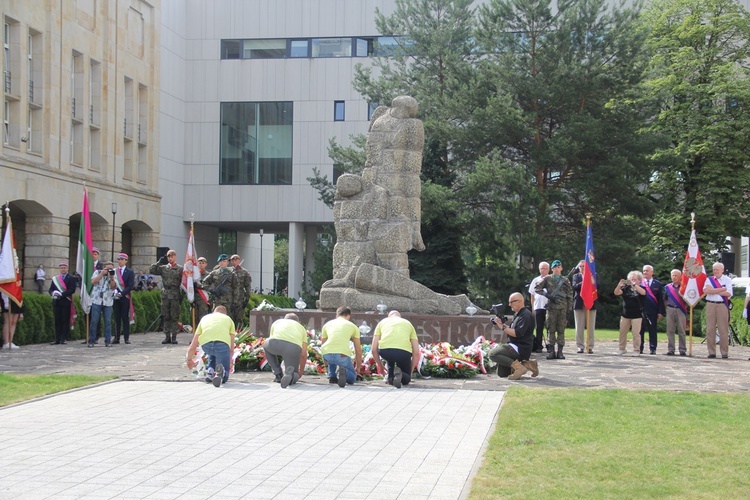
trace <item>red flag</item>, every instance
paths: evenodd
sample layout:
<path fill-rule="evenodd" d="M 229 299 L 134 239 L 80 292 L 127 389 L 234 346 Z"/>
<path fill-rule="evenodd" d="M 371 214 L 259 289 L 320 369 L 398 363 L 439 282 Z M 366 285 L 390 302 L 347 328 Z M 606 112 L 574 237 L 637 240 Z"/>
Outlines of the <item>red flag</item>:
<path fill-rule="evenodd" d="M 592 230 L 589 222 L 588 224 L 584 262 L 585 262 L 582 279 L 580 295 L 584 303 L 585 309 L 590 310 L 594 305 L 594 303 L 598 296 L 597 287 L 597 276 L 594 251 Z"/>
<path fill-rule="evenodd" d="M 702 299 L 704 284 L 706 280 L 706 273 L 700 252 L 696 236 L 695 230 L 693 230 L 691 235 L 683 269 L 682 281 L 680 289 L 680 293 L 688 304 L 693 307 Z"/>
<path fill-rule="evenodd" d="M 0 252 L 0 289 L 15 303 L 21 307 L 23 299 L 22 287 L 14 238 L 9 208 L 6 205 L 6 210 L 7 221 L 6 232 L 2 242 L 2 249 Z"/>

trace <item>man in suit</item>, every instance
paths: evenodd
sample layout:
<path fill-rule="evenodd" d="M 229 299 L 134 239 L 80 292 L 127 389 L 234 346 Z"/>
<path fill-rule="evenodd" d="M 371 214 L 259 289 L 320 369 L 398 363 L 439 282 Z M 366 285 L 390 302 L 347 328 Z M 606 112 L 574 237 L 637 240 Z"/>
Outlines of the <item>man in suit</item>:
<path fill-rule="evenodd" d="M 73 302 L 72 295 L 75 294 L 77 281 L 75 277 L 68 273 L 68 263 L 64 261 L 59 263 L 59 269 L 60 273 L 52 279 L 52 283 L 49 289 L 49 292 L 53 300 L 53 310 L 55 325 L 55 340 L 49 344 L 51 345 L 67 344 L 67 336 L 70 329 L 71 310 L 73 306 Z"/>
<path fill-rule="evenodd" d="M 656 354 L 657 340 L 657 321 L 666 315 L 664 299 L 664 287 L 662 283 L 653 277 L 653 267 L 646 264 L 643 268 L 643 280 L 640 286 L 645 289 L 646 293 L 644 299 L 643 316 L 643 320 L 640 333 L 641 335 L 640 354 L 644 351 L 645 338 L 644 334 L 648 329 L 650 353 L 652 355 Z"/>
<path fill-rule="evenodd" d="M 132 269 L 127 267 L 128 255 L 124 253 L 119 253 L 117 258 L 118 266 L 115 270 L 116 289 L 114 293 L 115 303 L 114 307 L 115 327 L 115 340 L 111 343 L 119 345 L 121 334 L 124 338 L 125 344 L 130 344 L 129 338 L 130 320 L 132 314 L 131 293 L 135 284 L 135 274 Z"/>

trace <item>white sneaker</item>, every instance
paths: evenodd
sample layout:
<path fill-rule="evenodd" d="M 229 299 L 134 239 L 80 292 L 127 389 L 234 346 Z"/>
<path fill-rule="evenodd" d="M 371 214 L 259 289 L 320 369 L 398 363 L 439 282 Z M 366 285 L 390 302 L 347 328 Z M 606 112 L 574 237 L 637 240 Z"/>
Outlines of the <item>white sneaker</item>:
<path fill-rule="evenodd" d="M 619 351 L 618 355 L 620 356 L 624 356 L 627 352 L 626 350 L 619 350 Z"/>
<path fill-rule="evenodd" d="M 8 349 L 12 348 L 10 346 L 10 344 L 7 344 L 7 343 L 3 345 L 2 349 Z"/>
<path fill-rule="evenodd" d="M 634 352 L 633 352 L 631 356 L 634 357 L 638 357 L 640 356 L 640 352 L 636 351 Z"/>
<path fill-rule="evenodd" d="M 10 349 L 19 349 L 19 346 L 18 346 L 11 342 L 9 348 Z"/>

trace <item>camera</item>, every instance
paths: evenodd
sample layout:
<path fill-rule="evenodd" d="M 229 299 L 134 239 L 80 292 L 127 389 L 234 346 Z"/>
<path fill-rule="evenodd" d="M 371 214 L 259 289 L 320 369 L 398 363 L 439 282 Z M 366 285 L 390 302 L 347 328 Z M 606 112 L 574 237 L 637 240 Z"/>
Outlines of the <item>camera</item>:
<path fill-rule="evenodd" d="M 114 269 L 110 269 L 109 268 L 108 273 L 110 276 L 114 276 L 115 275 L 115 271 Z"/>
<path fill-rule="evenodd" d="M 490 313 L 494 315 L 490 319 L 490 323 L 494 325 L 494 320 L 496 317 L 500 319 L 501 323 L 505 323 L 505 318 L 502 313 L 504 307 L 504 303 L 498 303 L 490 306 Z"/>

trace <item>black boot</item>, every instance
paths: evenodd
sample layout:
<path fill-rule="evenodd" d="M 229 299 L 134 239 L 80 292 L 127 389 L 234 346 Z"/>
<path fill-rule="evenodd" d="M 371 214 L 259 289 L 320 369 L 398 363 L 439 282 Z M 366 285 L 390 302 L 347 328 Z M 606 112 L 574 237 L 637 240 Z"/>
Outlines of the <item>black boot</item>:
<path fill-rule="evenodd" d="M 172 333 L 171 336 L 171 344 L 178 344 L 177 337 L 177 333 Z"/>
<path fill-rule="evenodd" d="M 170 335 L 169 333 L 165 333 L 165 340 L 164 340 L 160 343 L 165 344 L 170 344 L 171 342 Z"/>
<path fill-rule="evenodd" d="M 564 355 L 563 354 L 563 345 L 558 345 L 557 350 L 557 359 L 565 359 Z"/>
<path fill-rule="evenodd" d="M 548 343 L 547 345 L 547 349 L 548 353 L 546 357 L 546 359 L 556 359 L 557 357 L 554 350 L 554 345 Z"/>

